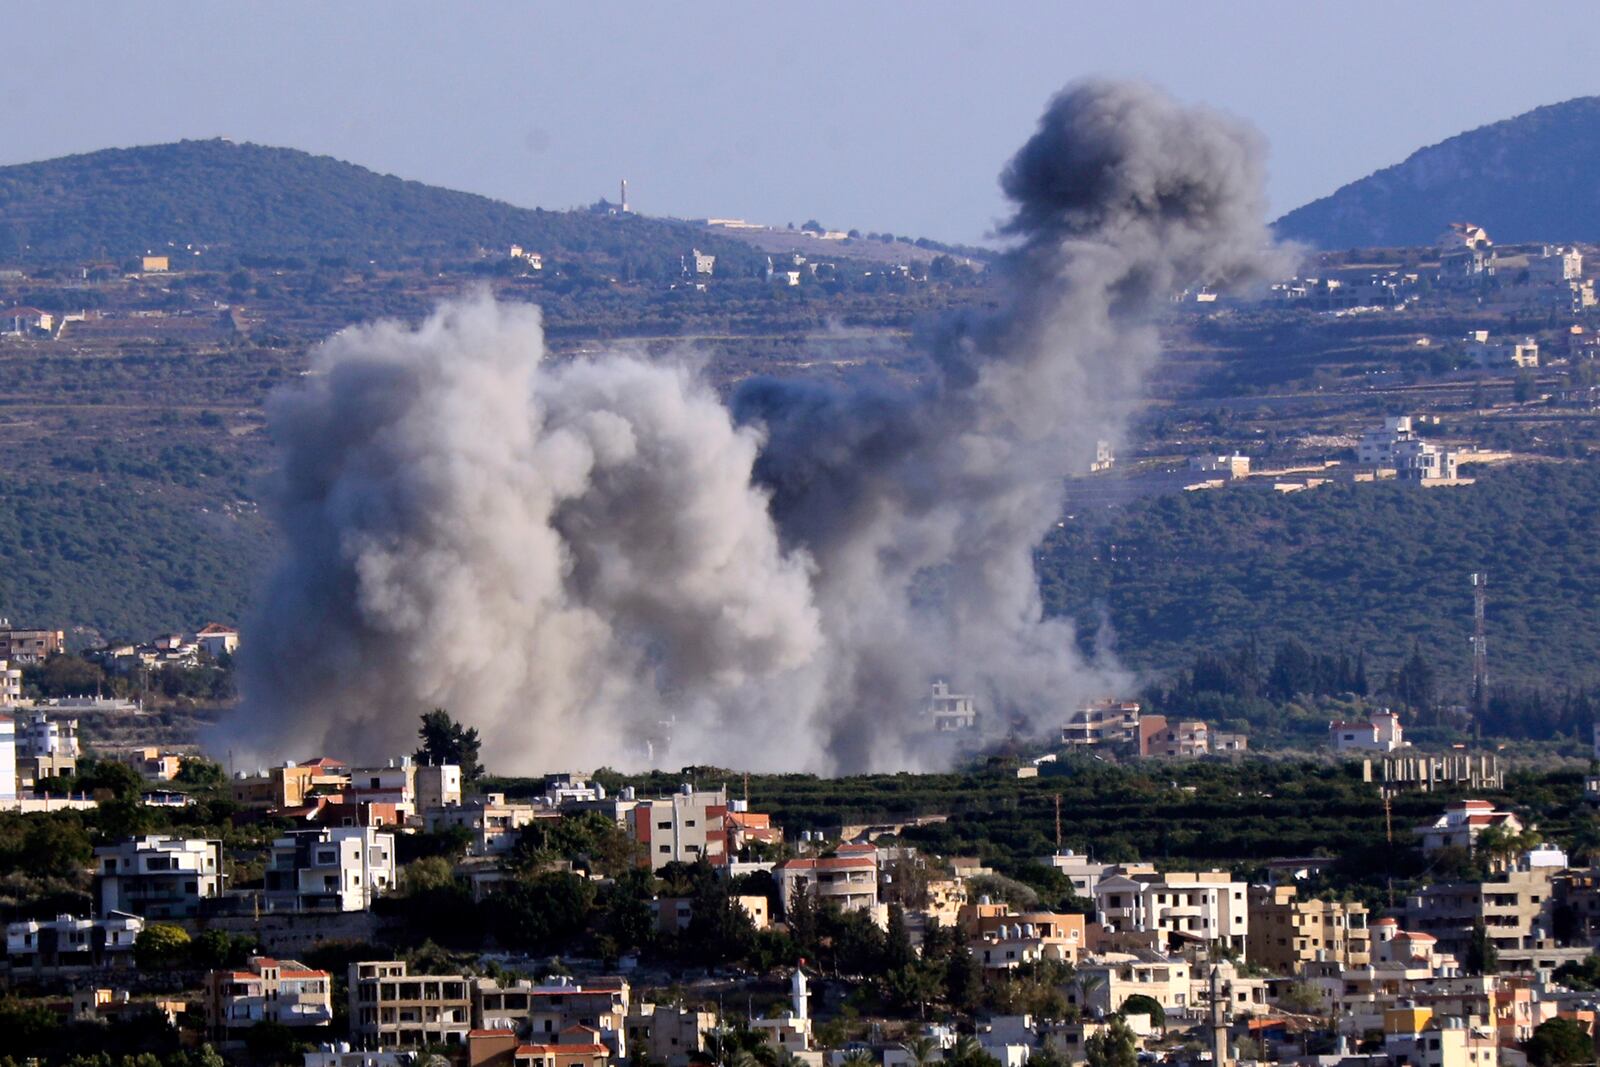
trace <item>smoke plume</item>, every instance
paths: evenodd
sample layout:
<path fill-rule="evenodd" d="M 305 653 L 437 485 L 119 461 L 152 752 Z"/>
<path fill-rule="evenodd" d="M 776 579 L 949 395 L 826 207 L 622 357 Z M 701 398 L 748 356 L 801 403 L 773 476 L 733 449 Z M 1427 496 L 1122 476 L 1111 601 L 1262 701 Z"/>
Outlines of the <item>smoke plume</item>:
<path fill-rule="evenodd" d="M 386 322 L 342 332 L 320 348 L 306 383 L 275 398 L 268 414 L 284 459 L 275 499 L 288 546 L 245 644 L 249 743 L 264 752 L 335 750 L 374 756 L 408 750 L 420 710 L 443 705 L 484 731 L 487 762 L 504 771 L 640 762 L 647 737 L 671 734 L 667 761 L 840 771 L 927 765 L 942 758 L 917 719 L 933 673 L 976 691 L 990 735 L 1053 729 L 1072 704 L 1122 682 L 1111 665 L 1084 662 L 1068 624 L 1043 619 L 1032 554 L 1060 510 L 1064 478 L 1086 469 L 1098 439 L 1113 438 L 1159 350 L 1151 318 L 1174 291 L 1191 284 L 1239 285 L 1280 267 L 1264 225 L 1260 145 L 1245 129 L 1141 86 L 1086 82 L 1057 95 L 1000 180 L 1015 209 L 1000 231 L 1015 243 L 998 268 L 1005 296 L 998 312 L 952 318 L 925 337 L 930 372 L 917 385 L 752 380 L 725 406 L 691 368 L 620 356 L 558 365 L 544 362 L 537 311 L 479 299 L 446 306 L 417 330 Z"/>

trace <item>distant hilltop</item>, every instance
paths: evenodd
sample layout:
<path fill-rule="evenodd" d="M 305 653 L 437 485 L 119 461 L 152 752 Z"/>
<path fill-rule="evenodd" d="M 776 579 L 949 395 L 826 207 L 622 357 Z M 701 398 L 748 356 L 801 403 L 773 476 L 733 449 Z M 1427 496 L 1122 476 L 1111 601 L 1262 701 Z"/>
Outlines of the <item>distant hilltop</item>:
<path fill-rule="evenodd" d="M 705 231 L 685 223 L 617 211 L 525 209 L 486 197 L 386 175 L 330 157 L 218 138 L 101 151 L 0 168 L 0 262 L 35 263 L 118 260 L 152 251 L 177 255 L 212 249 L 253 256 L 320 255 L 386 258 L 397 256 L 449 255 L 520 244 L 548 254 L 570 252 L 605 265 L 635 257 L 679 258 Z M 741 246 L 713 240 L 712 252 L 739 255 Z"/>
<path fill-rule="evenodd" d="M 1490 230 L 1500 242 L 1600 242 L 1600 97 L 1584 97 L 1542 107 L 1450 138 L 1286 214 L 1274 225 L 1280 234 L 1325 249 L 1360 247 L 1429 245 L 1455 221 L 1468 218 Z"/>

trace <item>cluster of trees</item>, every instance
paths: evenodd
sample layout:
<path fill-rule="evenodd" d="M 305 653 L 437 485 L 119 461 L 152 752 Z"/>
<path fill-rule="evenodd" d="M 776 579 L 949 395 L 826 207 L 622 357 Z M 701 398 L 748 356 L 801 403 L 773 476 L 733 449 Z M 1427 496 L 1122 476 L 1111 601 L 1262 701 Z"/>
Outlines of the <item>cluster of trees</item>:
<path fill-rule="evenodd" d="M 1467 704 L 1471 681 L 1472 596 L 1467 573 L 1487 571 L 1491 581 L 1487 618 L 1494 678 L 1506 684 L 1585 689 L 1600 681 L 1600 552 L 1592 532 L 1600 472 L 1598 464 L 1539 464 L 1493 469 L 1479 474 L 1477 484 L 1446 493 L 1420 492 L 1401 484 L 1325 485 L 1310 493 L 1282 494 L 1244 489 L 1150 497 L 1098 519 L 1085 510 L 1050 534 L 1036 563 L 1048 612 L 1077 620 L 1087 650 L 1108 625 L 1121 656 L 1136 668 L 1173 669 L 1214 648 L 1239 648 L 1266 634 L 1293 634 L 1310 649 L 1346 649 L 1351 671 L 1362 662 L 1370 685 L 1379 687 L 1421 647 L 1432 673 L 1433 699 Z M 1417 691 L 1408 699 L 1424 704 L 1429 697 Z"/>

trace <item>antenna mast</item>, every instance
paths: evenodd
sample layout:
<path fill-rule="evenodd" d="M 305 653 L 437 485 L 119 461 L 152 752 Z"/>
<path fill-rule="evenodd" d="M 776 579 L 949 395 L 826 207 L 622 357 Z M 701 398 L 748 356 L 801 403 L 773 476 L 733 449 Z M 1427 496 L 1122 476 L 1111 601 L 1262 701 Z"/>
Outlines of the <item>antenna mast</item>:
<path fill-rule="evenodd" d="M 1472 572 L 1474 632 L 1470 640 L 1473 650 L 1472 705 L 1474 711 L 1480 713 L 1486 708 L 1488 696 L 1488 672 L 1485 627 L 1487 572 Z"/>

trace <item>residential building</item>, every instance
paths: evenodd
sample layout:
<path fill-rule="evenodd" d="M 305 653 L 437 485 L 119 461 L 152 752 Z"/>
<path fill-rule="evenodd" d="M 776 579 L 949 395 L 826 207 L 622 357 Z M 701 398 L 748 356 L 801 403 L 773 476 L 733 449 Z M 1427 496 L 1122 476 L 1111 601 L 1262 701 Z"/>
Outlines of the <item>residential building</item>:
<path fill-rule="evenodd" d="M 220 840 L 191 839 L 151 835 L 130 839 L 115 845 L 95 848 L 96 896 L 102 917 L 115 912 L 131 913 L 149 919 L 187 918 L 196 915 L 203 901 L 221 897 L 225 885 Z"/>
<path fill-rule="evenodd" d="M 1113 870 L 1116 865 L 1096 862 L 1071 850 L 1066 850 L 1040 860 L 1041 864 L 1052 868 L 1066 877 L 1072 883 L 1074 895 L 1087 900 L 1092 900 L 1100 878 L 1107 872 Z"/>
<path fill-rule="evenodd" d="M 230 782 L 230 794 L 235 803 L 252 810 L 278 810 L 302 807 L 307 803 L 307 797 L 315 791 L 327 793 L 342 793 L 350 784 L 350 775 L 345 763 L 332 758 L 320 757 L 303 763 L 288 762 L 281 766 L 261 770 L 249 775 L 241 773 Z"/>
<path fill-rule="evenodd" d="M 464 1043 L 471 1027 L 473 1000 L 472 980 L 460 975 L 409 975 L 404 961 L 373 961 L 350 964 L 348 983 L 350 1037 L 368 1048 L 388 1049 Z"/>
<path fill-rule="evenodd" d="M 18 800 L 18 773 L 16 723 L 10 714 L 0 713 L 0 806 L 14 806 Z"/>
<path fill-rule="evenodd" d="M 938 732 L 957 732 L 975 729 L 977 718 L 974 696 L 952 693 L 948 681 L 942 678 L 933 680 L 927 714 L 933 729 Z"/>
<path fill-rule="evenodd" d="M 1420 837 L 1422 850 L 1427 853 L 1451 846 L 1472 851 L 1479 836 L 1486 830 L 1492 827 L 1510 834 L 1520 834 L 1525 827 L 1515 814 L 1496 810 L 1490 801 L 1478 799 L 1467 799 L 1450 803 L 1434 822 L 1414 828 L 1414 833 Z"/>
<path fill-rule="evenodd" d="M 15 335 L 23 335 L 35 332 L 48 332 L 54 327 L 54 314 L 36 308 L 20 306 L 0 311 L 0 334 Z"/>
<path fill-rule="evenodd" d="M 425 812 L 430 809 L 458 806 L 462 803 L 462 782 L 461 767 L 453 764 L 426 764 L 415 767 L 415 803 L 417 812 Z"/>
<path fill-rule="evenodd" d="M 1554 871 L 1549 868 L 1508 871 L 1483 883 L 1441 883 L 1425 887 L 1407 898 L 1404 913 L 1405 929 L 1435 937 L 1438 950 L 1462 959 L 1468 952 L 1476 925 L 1482 925 L 1493 944 L 1503 954 L 1544 947 L 1551 943 L 1557 897 Z"/>
<path fill-rule="evenodd" d="M 727 849 L 731 859 L 738 859 L 750 845 L 762 845 L 777 848 L 783 844 L 783 829 L 772 825 L 770 814 L 749 812 L 747 800 L 731 800 L 724 819 L 727 836 Z"/>
<path fill-rule="evenodd" d="M 230 656 L 237 650 L 239 643 L 239 632 L 236 628 L 211 621 L 195 633 L 195 643 L 202 652 L 214 659 L 220 659 L 226 656 Z"/>
<path fill-rule="evenodd" d="M 1441 448 L 1423 441 L 1415 432 L 1411 416 L 1386 417 L 1381 428 L 1364 431 L 1357 446 L 1358 467 L 1376 470 L 1393 470 L 1400 479 L 1424 482 L 1450 481 L 1456 479 L 1458 455 L 1455 450 Z"/>
<path fill-rule="evenodd" d="M 1075 981 L 1067 990 L 1067 1002 L 1096 1017 L 1104 1017 L 1118 1010 L 1129 997 L 1142 994 L 1156 1000 L 1166 1012 L 1182 1014 L 1192 1003 L 1191 964 L 1180 957 L 1171 957 L 1156 953 L 1142 953 L 1137 955 L 1122 954 L 1120 958 L 1107 958 L 1078 967 Z"/>
<path fill-rule="evenodd" d="M 713 866 L 725 866 L 728 861 L 726 815 L 728 804 L 725 788 L 698 791 L 686 783 L 678 792 L 668 797 L 639 801 L 625 816 L 627 830 L 644 847 L 647 858 L 643 861 L 657 869 L 671 862 L 693 863 L 704 857 Z"/>
<path fill-rule="evenodd" d="M 1299 898 L 1297 887 L 1291 885 L 1273 886 L 1255 885 L 1248 891 L 1249 925 L 1247 957 L 1253 965 L 1281 974 L 1298 974 L 1309 962 L 1335 962 L 1345 966 L 1363 966 L 1371 961 L 1371 949 L 1366 907 L 1362 904 Z"/>
<path fill-rule="evenodd" d="M 973 924 L 973 937 L 969 943 L 970 950 L 987 971 L 1011 971 L 1027 963 L 1049 960 L 1076 964 L 1085 946 L 1085 920 L 1082 915 L 1040 912 L 977 915 Z"/>
<path fill-rule="evenodd" d="M 705 1035 L 718 1027 L 718 1017 L 715 1012 L 694 1010 L 674 1006 L 643 1003 L 630 1008 L 625 1020 L 626 1038 L 633 1055 L 642 1056 L 649 1062 L 672 1067 L 686 1067 L 692 1058 L 705 1051 Z"/>
<path fill-rule="evenodd" d="M 332 976 L 328 971 L 313 969 L 297 960 L 251 957 L 244 968 L 210 971 L 207 976 L 205 990 L 205 1009 L 208 1029 L 218 1035 L 268 1022 L 295 1028 L 327 1026 L 333 1019 Z"/>
<path fill-rule="evenodd" d="M 878 908 L 878 868 L 875 856 L 852 854 L 827 857 L 794 858 L 781 864 L 774 872 L 779 888 L 780 900 L 787 914 L 800 893 L 808 892 L 820 903 L 832 903 L 845 912 L 860 911 L 876 912 Z"/>
<path fill-rule="evenodd" d="M 144 747 L 134 749 L 122 754 L 119 758 L 143 777 L 152 781 L 170 781 L 177 777 L 185 757 L 184 753 L 164 750 L 158 747 Z"/>
<path fill-rule="evenodd" d="M 1188 465 L 1190 470 L 1207 473 L 1221 473 L 1230 478 L 1244 477 L 1250 473 L 1251 461 L 1250 457 L 1242 454 L 1230 454 L 1197 456 L 1189 458 Z"/>
<path fill-rule="evenodd" d="M 5 659 L 0 659 L 0 708 L 12 707 L 20 701 L 22 696 L 21 678 L 23 674 L 19 668 L 13 668 Z"/>
<path fill-rule="evenodd" d="M 1107 700 L 1084 705 L 1072 712 L 1062 729 L 1061 737 L 1063 744 L 1075 747 L 1137 743 L 1141 705 L 1136 702 L 1119 702 Z"/>
<path fill-rule="evenodd" d="M 348 785 L 343 789 L 347 799 L 393 804 L 406 817 L 416 813 L 416 777 L 417 767 L 410 756 L 389 759 L 385 766 L 350 769 Z"/>
<path fill-rule="evenodd" d="M 468 851 L 474 855 L 496 855 L 510 850 L 516 842 L 520 830 L 540 817 L 559 817 L 534 804 L 508 803 L 503 793 L 487 793 L 464 799 L 456 805 L 427 809 L 423 813 L 426 830 L 431 833 L 453 827 L 463 827 L 471 833 L 473 839 Z"/>
<path fill-rule="evenodd" d="M 14 665 L 34 664 L 65 651 L 64 631 L 57 630 L 0 628 L 0 659 Z"/>
<path fill-rule="evenodd" d="M 575 1027 L 560 1035 L 556 1043 L 519 1045 L 513 1053 L 513 1067 L 607 1067 L 610 1052 L 605 1045 L 593 1040 L 593 1033 L 582 1027 Z"/>
<path fill-rule="evenodd" d="M 1246 951 L 1249 927 L 1245 884 L 1223 871 L 1154 873 L 1144 869 L 1135 872 L 1119 869 L 1101 877 L 1094 892 L 1098 921 L 1110 930 L 1158 933 L 1164 945 L 1209 943 L 1217 940 L 1239 954 Z"/>
<path fill-rule="evenodd" d="M 697 249 L 692 249 L 690 256 L 685 262 L 685 271 L 696 276 L 711 276 L 714 272 L 716 259 L 715 255 L 703 253 Z"/>
<path fill-rule="evenodd" d="M 141 272 L 146 273 L 164 273 L 170 269 L 170 261 L 167 255 L 143 255 L 141 259 Z"/>
<path fill-rule="evenodd" d="M 375 898 L 391 890 L 396 880 L 395 835 L 369 827 L 334 827 L 294 832 L 274 840 L 264 875 L 265 898 L 270 904 L 284 906 L 296 911 L 367 911 Z"/>
<path fill-rule="evenodd" d="M 475 986 L 473 1023 L 477 1029 L 510 1030 L 529 1041 L 555 1044 L 573 1027 L 584 1028 L 622 1062 L 629 1058 L 626 1025 L 630 1002 L 630 985 L 623 979 L 602 979 L 581 983 L 567 979 L 539 984 L 521 981 L 503 987 L 491 979 L 479 979 Z"/>
<path fill-rule="evenodd" d="M 1141 715 L 1138 727 L 1139 756 L 1147 757 L 1192 758 L 1207 755 L 1211 750 L 1208 724 L 1199 720 L 1169 720 L 1164 715 Z"/>
<path fill-rule="evenodd" d="M 139 916 L 121 912 L 112 912 L 99 919 L 59 915 L 53 920 L 25 920 L 8 924 L 6 932 L 7 955 L 14 971 L 24 967 L 40 970 L 75 967 L 115 968 L 131 966 L 133 944 L 145 923 Z"/>
<path fill-rule="evenodd" d="M 1366 721 L 1335 721 L 1329 723 L 1329 744 L 1335 752 L 1389 752 L 1404 746 L 1403 731 L 1398 715 L 1387 708 L 1371 713 Z"/>
<path fill-rule="evenodd" d="M 17 732 L 18 758 L 49 758 L 74 767 L 81 753 L 78 735 L 78 719 L 69 717 L 51 717 L 43 711 L 32 711 L 19 716 Z"/>

